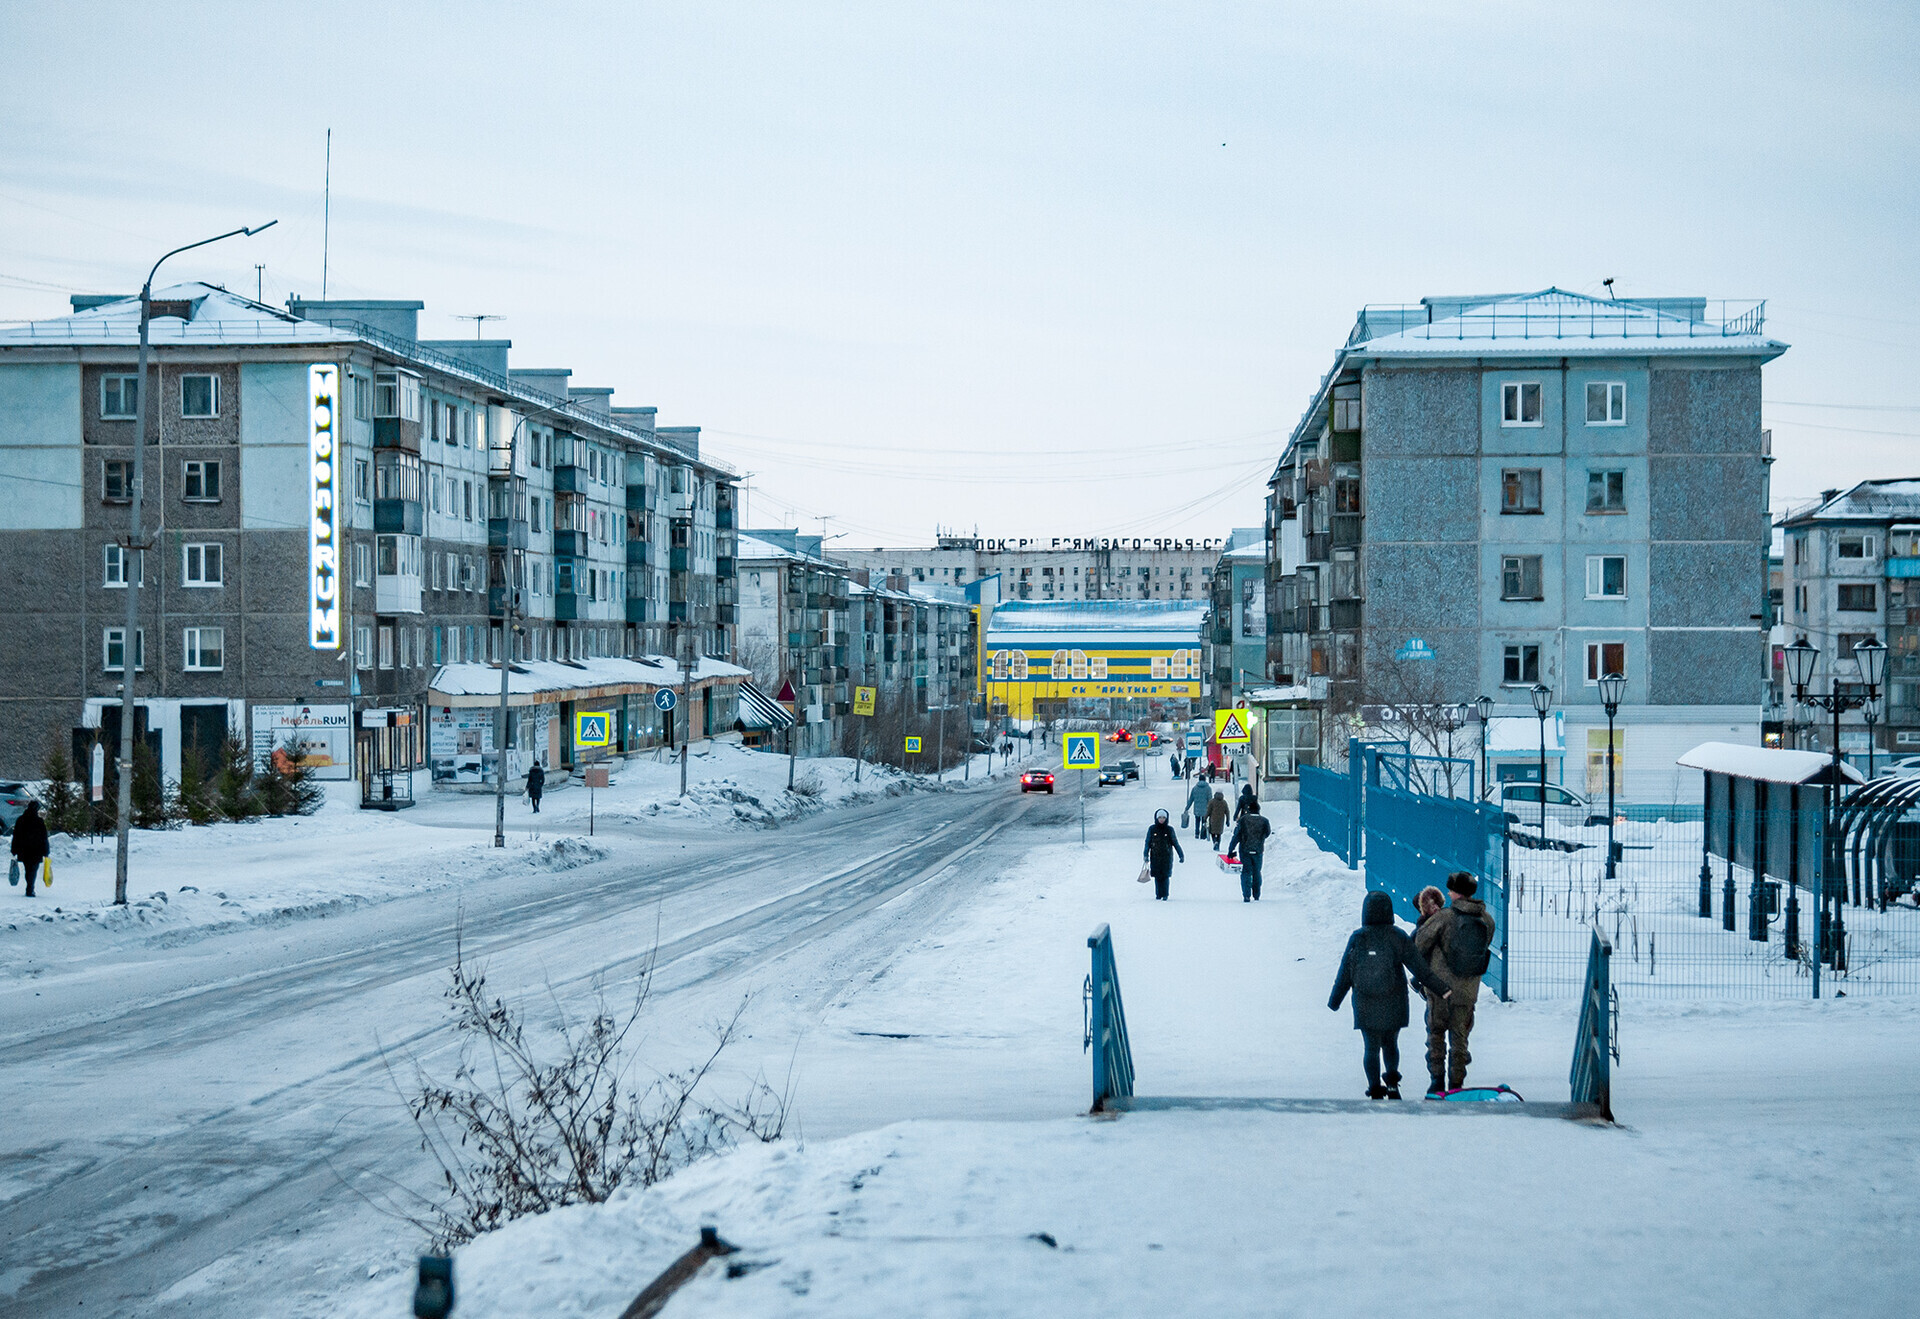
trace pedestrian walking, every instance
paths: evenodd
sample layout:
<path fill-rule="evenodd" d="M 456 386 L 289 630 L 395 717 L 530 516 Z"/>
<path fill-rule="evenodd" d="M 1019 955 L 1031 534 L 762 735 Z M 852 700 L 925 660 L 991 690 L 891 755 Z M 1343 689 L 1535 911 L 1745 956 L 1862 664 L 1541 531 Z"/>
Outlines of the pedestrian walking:
<path fill-rule="evenodd" d="M 1224 793 L 1216 790 L 1211 797 L 1207 809 L 1207 828 L 1216 854 L 1229 823 L 1230 811 Z"/>
<path fill-rule="evenodd" d="M 533 813 L 538 814 L 544 788 L 545 770 L 537 759 L 528 771 L 526 778 L 526 793 L 530 800 Z"/>
<path fill-rule="evenodd" d="M 1244 812 L 1237 821 L 1227 854 L 1228 860 L 1232 860 L 1237 849 L 1241 860 L 1241 883 L 1244 902 L 1260 900 L 1264 847 L 1271 830 L 1270 822 L 1260 812 L 1258 803 L 1250 798 L 1243 800 Z"/>
<path fill-rule="evenodd" d="M 1344 952 L 1328 1006 L 1336 1011 L 1349 991 L 1353 992 L 1353 1024 L 1364 1036 L 1363 1064 L 1368 1083 L 1368 1099 L 1399 1099 L 1399 1033 L 1408 1023 L 1407 974 L 1443 997 L 1451 990 L 1421 959 L 1411 938 L 1394 923 L 1392 900 L 1385 892 L 1369 892 L 1363 902 L 1362 926 L 1352 934 Z"/>
<path fill-rule="evenodd" d="M 39 803 L 30 800 L 15 823 L 10 848 L 12 856 L 18 860 L 24 871 L 25 896 L 33 897 L 42 866 L 50 850 L 48 833 L 40 813 Z"/>
<path fill-rule="evenodd" d="M 1143 849 L 1143 856 L 1155 885 L 1155 900 L 1166 900 L 1169 896 L 1169 885 L 1174 855 L 1178 855 L 1183 865 L 1185 860 L 1176 832 L 1169 821 L 1169 812 L 1163 808 L 1155 812 L 1154 821 L 1147 832 Z"/>
<path fill-rule="evenodd" d="M 1204 783 L 1196 782 L 1188 792 L 1187 801 L 1187 808 L 1192 818 L 1195 839 L 1205 838 L 1207 831 L 1207 817 L 1212 795 Z"/>
<path fill-rule="evenodd" d="M 1236 823 L 1245 815 L 1250 806 L 1257 808 L 1257 802 L 1251 785 L 1243 785 L 1233 813 L 1233 818 Z"/>
<path fill-rule="evenodd" d="M 1463 1088 L 1471 1056 L 1468 1043 L 1482 977 L 1489 967 L 1496 921 L 1477 897 L 1477 879 L 1467 872 L 1453 872 L 1446 881 L 1451 903 L 1421 922 L 1416 931 L 1415 945 L 1424 963 L 1448 988 L 1447 996 L 1429 994 L 1427 1007 L 1429 1098 L 1437 1099 L 1448 1090 Z"/>

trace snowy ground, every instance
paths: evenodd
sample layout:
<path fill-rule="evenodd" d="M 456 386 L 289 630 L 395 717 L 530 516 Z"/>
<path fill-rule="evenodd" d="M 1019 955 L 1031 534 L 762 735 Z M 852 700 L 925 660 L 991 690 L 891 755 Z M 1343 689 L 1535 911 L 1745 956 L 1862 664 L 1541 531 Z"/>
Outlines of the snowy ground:
<path fill-rule="evenodd" d="M 1362 880 L 1314 848 L 1281 803 L 1263 903 L 1243 905 L 1232 881 L 1192 846 L 1166 905 L 1135 883 L 1141 833 L 1155 804 L 1178 811 L 1177 787 L 1149 779 L 1091 800 L 1087 850 L 1071 829 L 1050 828 L 1016 868 L 982 881 L 920 934 L 848 977 L 827 960 L 767 969 L 745 1065 L 789 1057 L 798 1039 L 804 1138 L 712 1160 L 646 1192 L 521 1222 L 466 1247 L 457 1258 L 461 1316 L 614 1315 L 709 1222 L 744 1249 L 742 1277 L 712 1265 L 669 1306 L 668 1314 L 1347 1314 L 1424 1309 L 1525 1314 L 1907 1314 L 1920 1274 L 1915 1252 L 1920 1003 L 1909 1000 L 1626 1004 L 1614 1098 L 1620 1129 L 1502 1116 L 1423 1116 L 1417 1101 L 1349 1116 L 1197 1111 L 1086 1119 L 1089 1065 L 1079 1046 L 1086 934 L 1111 922 L 1142 1095 L 1358 1096 L 1364 1086 L 1349 1017 L 1324 1006 L 1340 948 L 1358 915 Z M 1482 1003 L 1471 1077 L 1562 1100 L 1575 1024 L 1571 1002 Z M 369 1284 L 340 1314 L 402 1314 L 407 1282 L 398 1272 Z M 862 1119 L 917 1102 L 918 1119 L 862 1131 Z M 1418 1021 L 1402 1039 L 1408 1076 L 1422 1076 Z"/>

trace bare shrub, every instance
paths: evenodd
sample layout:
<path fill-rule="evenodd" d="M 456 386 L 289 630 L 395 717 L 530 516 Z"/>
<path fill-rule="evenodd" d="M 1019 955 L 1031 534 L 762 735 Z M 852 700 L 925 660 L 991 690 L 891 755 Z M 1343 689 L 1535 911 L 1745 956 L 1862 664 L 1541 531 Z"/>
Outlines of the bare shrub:
<path fill-rule="evenodd" d="M 561 1010 L 558 1023 L 541 1039 L 531 1033 L 520 1010 L 489 994 L 484 969 L 473 968 L 457 953 L 445 995 L 462 1043 L 453 1077 L 439 1081 L 415 1064 L 415 1087 L 405 1100 L 424 1149 L 440 1171 L 440 1191 L 424 1215 L 401 1215 L 427 1232 L 441 1252 L 515 1219 L 572 1204 L 602 1202 L 622 1186 L 650 1187 L 686 1165 L 749 1140 L 771 1142 L 783 1134 L 792 1094 L 757 1078 L 737 1104 L 714 1103 L 704 1093 L 712 1069 L 735 1038 L 746 1003 L 714 1028 L 714 1043 L 704 1059 L 686 1070 L 660 1073 L 643 1085 L 632 1079 L 639 1062 L 630 1044 L 648 1000 L 651 970 L 642 973 L 629 1008 L 612 1012 L 602 994 L 591 1016 L 581 1020 Z"/>
<path fill-rule="evenodd" d="M 817 799 L 824 795 L 825 789 L 817 775 L 810 773 L 797 777 L 790 791 L 796 796 L 809 799 Z"/>

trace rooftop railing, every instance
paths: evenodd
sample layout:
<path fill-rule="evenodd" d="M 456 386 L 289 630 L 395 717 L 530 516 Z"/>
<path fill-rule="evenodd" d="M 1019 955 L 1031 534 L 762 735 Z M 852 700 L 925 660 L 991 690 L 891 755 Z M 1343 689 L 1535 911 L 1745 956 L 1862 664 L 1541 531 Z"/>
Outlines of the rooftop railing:
<path fill-rule="evenodd" d="M 1427 308 L 1418 304 L 1370 306 L 1363 311 L 1363 319 L 1402 319 L 1408 322 L 1399 332 L 1411 338 L 1435 340 L 1454 339 L 1526 340 L 1535 338 L 1710 339 L 1756 336 L 1764 331 L 1765 300 L 1651 300 L 1640 302 L 1575 299 L 1528 300 L 1494 303 L 1426 320 Z"/>

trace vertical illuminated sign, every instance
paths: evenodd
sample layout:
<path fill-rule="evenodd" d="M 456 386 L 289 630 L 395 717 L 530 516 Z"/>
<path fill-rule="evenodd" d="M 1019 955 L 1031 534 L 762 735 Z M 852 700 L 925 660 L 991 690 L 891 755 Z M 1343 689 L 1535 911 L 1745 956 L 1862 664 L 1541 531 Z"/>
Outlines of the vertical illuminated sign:
<path fill-rule="evenodd" d="M 312 364 L 309 369 L 310 412 L 309 499 L 310 527 L 309 565 L 310 647 L 319 650 L 338 650 L 340 645 L 339 571 L 341 564 L 337 494 L 339 470 L 336 441 L 338 367 L 330 364 Z"/>

